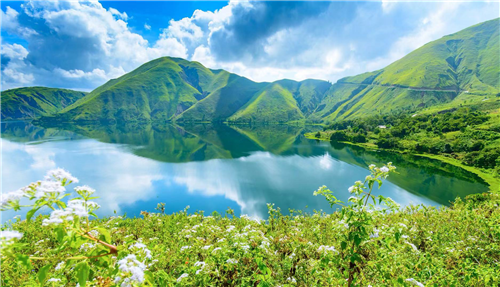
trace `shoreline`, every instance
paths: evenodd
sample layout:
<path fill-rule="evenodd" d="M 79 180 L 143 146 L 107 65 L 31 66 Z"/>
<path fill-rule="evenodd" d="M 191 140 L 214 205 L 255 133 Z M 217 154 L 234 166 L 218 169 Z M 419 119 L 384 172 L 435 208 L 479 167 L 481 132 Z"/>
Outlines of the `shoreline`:
<path fill-rule="evenodd" d="M 490 192 L 498 192 L 500 187 L 500 178 L 496 178 L 491 173 L 485 172 L 479 168 L 468 166 L 455 159 L 446 157 L 441 155 L 437 155 L 424 153 L 418 153 L 404 152 L 399 150 L 387 149 L 378 148 L 377 146 L 364 143 L 354 143 L 346 141 L 338 141 L 341 143 L 350 145 L 354 146 L 358 146 L 370 150 L 375 151 L 380 150 L 392 152 L 396 152 L 402 154 L 410 154 L 414 156 L 418 156 L 438 160 L 445 163 L 461 168 L 478 176 L 488 184 Z M 319 138 L 315 137 L 316 132 L 312 132 L 304 134 L 305 138 L 313 140 L 330 141 L 329 139 L 322 137 Z"/>

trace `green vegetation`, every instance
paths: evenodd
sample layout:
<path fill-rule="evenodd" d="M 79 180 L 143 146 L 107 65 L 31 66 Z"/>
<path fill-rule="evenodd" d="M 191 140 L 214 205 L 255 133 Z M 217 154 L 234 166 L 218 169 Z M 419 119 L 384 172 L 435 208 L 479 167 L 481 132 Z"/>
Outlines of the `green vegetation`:
<path fill-rule="evenodd" d="M 376 71 L 342 79 L 331 87 L 323 101 L 310 118 L 315 121 L 330 122 L 376 115 L 382 115 L 409 110 L 414 111 L 433 106 L 448 103 L 452 107 L 463 105 L 477 104 L 484 100 L 491 99 L 499 104 L 500 87 L 499 32 L 499 19 L 494 19 L 471 27 L 429 43 L 414 51 L 383 69 Z"/>
<path fill-rule="evenodd" d="M 1 93 L 1 120 L 11 120 L 32 119 L 57 113 L 87 94 L 84 92 L 74 91 L 65 89 L 61 89 L 41 87 L 31 87 L 27 88 L 21 88 L 6 90 Z"/>
<path fill-rule="evenodd" d="M 21 190 L 7 194 L 2 202 L 2 209 L 20 209 L 19 198 L 27 198 L 33 201 L 27 220 L 18 219 L 3 226 L 1 236 L 1 250 L 2 286 L 117 286 L 278 286 L 444 286 L 497 286 L 500 282 L 500 276 L 498 272 L 500 224 L 500 195 L 496 192 L 473 195 L 464 200 L 459 198 L 448 208 L 417 206 L 400 207 L 389 198 L 375 198 L 370 194 L 395 168 L 390 163 L 382 167 L 369 166 L 371 173 L 364 182 L 358 181 L 348 190 L 352 195 L 342 210 L 329 214 L 322 212 L 306 213 L 292 209 L 287 216 L 269 203 L 267 221 L 255 220 L 245 216 L 235 217 L 233 210 L 228 209 L 225 214 L 204 215 L 202 210 L 188 215 L 188 209 L 169 215 L 164 214 L 164 204 L 158 204 L 158 213 L 142 212 L 143 218 L 115 217 L 89 220 L 99 206 L 91 201 L 95 194 L 93 189 L 87 186 L 75 187 L 77 197 L 64 204 L 65 188 L 77 180 L 64 170 L 52 170 L 44 181 L 35 183 Z M 326 187 L 321 187 L 314 195 L 324 195 L 331 205 L 341 204 Z M 35 215 L 41 206 L 51 206 L 55 209 L 49 216 Z"/>
<path fill-rule="evenodd" d="M 424 154 L 439 155 L 442 159 L 447 157 L 449 163 L 455 161 L 460 164 L 476 168 L 485 174 L 489 174 L 488 182 L 496 186 L 500 181 L 500 133 L 499 116 L 496 110 L 489 113 L 462 108 L 457 110 L 443 112 L 435 114 L 398 114 L 382 116 L 376 116 L 359 119 L 340 121 L 325 128 L 325 133 L 318 132 L 313 135 L 317 138 L 327 138 L 332 141 L 357 143 L 367 147 L 375 147 L 417 154 Z"/>
<path fill-rule="evenodd" d="M 41 121 L 49 124 L 64 122 L 97 122 L 111 124 L 122 122 L 163 122 L 167 121 L 190 122 L 222 122 L 228 120 L 238 122 L 267 122 L 278 123 L 304 119 L 322 100 L 325 92 L 332 84 L 325 81 L 311 80 L 300 82 L 284 80 L 273 83 L 257 83 L 243 77 L 220 70 L 211 70 L 196 62 L 192 62 L 178 58 L 164 57 L 147 63 L 120 78 L 114 79 L 99 87 L 83 98 L 62 110 L 60 114 L 50 117 L 43 117 Z"/>

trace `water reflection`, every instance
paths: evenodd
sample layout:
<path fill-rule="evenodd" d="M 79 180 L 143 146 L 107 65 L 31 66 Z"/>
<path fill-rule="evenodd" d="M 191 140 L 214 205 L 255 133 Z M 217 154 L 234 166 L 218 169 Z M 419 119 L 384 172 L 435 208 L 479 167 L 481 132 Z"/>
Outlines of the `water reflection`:
<path fill-rule="evenodd" d="M 246 126 L 204 125 L 178 126 L 173 125 L 81 126 L 76 125 L 53 128 L 40 128 L 27 123 L 2 123 L 2 142 L 3 146 L 2 163 L 2 189 L 8 192 L 43 177 L 46 170 L 56 167 L 68 168 L 83 183 L 94 187 L 99 191 L 101 208 L 100 215 L 111 215 L 114 211 L 134 216 L 139 214 L 141 210 L 153 210 L 158 202 L 165 202 L 169 213 L 180 210 L 189 204 L 192 210 L 204 210 L 207 214 L 214 211 L 223 212 L 229 207 L 239 213 L 264 218 L 267 212 L 266 203 L 274 203 L 283 210 L 294 209 L 330 209 L 324 199 L 312 196 L 312 192 L 321 185 L 327 185 L 338 194 L 340 199 L 346 200 L 348 196 L 347 189 L 355 180 L 363 179 L 368 173 L 366 167 L 371 163 L 380 164 L 391 160 L 397 166 L 399 174 L 391 176 L 389 182 L 376 192 L 391 197 L 401 204 L 422 203 L 429 205 L 444 205 L 457 196 L 486 191 L 487 187 L 477 176 L 461 169 L 432 160 L 406 155 L 367 151 L 361 148 L 315 141 L 305 139 L 302 133 L 309 128 L 294 126 Z M 8 212 L 3 214 L 3 221 L 15 215 Z"/>

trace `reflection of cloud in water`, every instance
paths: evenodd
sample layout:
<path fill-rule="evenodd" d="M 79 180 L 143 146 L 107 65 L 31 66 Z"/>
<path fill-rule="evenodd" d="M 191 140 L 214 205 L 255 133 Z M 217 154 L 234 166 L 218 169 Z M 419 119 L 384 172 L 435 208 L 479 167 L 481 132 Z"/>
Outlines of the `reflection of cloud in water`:
<path fill-rule="evenodd" d="M 86 184 L 96 189 L 100 198 L 96 200 L 101 206 L 99 214 L 112 214 L 113 210 L 121 212 L 119 205 L 130 204 L 140 200 L 147 200 L 155 196 L 155 191 L 152 186 L 154 181 L 165 179 L 160 172 L 160 163 L 120 151 L 119 146 L 103 144 L 92 140 L 85 140 L 65 142 L 49 142 L 35 146 L 13 143 L 2 139 L 3 148 L 2 166 L 9 168 L 3 168 L 2 178 L 11 178 L 7 181 L 2 181 L 2 190 L 5 192 L 23 187 L 13 185 L 22 182 L 26 184 L 42 179 L 47 170 L 57 167 L 65 168 L 78 178 L 81 184 Z M 75 188 L 77 184 L 72 184 L 68 188 Z M 31 166 L 31 169 L 26 169 L 26 166 Z M 53 153 L 53 149 L 57 151 L 57 154 Z M 7 218 L 11 216 L 6 214 Z"/>
<path fill-rule="evenodd" d="M 267 152 L 256 152 L 249 156 L 233 160 L 212 160 L 204 162 L 191 162 L 174 166 L 175 172 L 174 181 L 178 184 L 185 185 L 190 193 L 197 193 L 206 196 L 222 195 L 236 202 L 241 207 L 241 213 L 260 218 L 265 217 L 265 203 L 276 203 L 279 207 L 302 208 L 307 204 L 317 202 L 318 198 L 313 197 L 312 192 L 324 183 L 324 178 L 328 175 L 335 181 L 345 173 L 348 164 L 332 159 L 327 153 L 323 156 L 306 158 L 296 155 L 284 157 L 280 156 L 275 156 Z M 319 165 L 321 169 L 317 169 Z M 294 204 L 298 206 L 290 206 Z"/>

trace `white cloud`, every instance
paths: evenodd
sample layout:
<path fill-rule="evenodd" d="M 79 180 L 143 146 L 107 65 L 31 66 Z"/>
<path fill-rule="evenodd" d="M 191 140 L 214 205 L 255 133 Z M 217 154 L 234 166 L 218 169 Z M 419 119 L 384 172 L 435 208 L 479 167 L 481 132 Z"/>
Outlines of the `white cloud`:
<path fill-rule="evenodd" d="M 3 29 L 7 32 L 23 38 L 29 43 L 24 49 L 27 54 L 18 47 L 9 47 L 2 50 L 2 84 L 4 89 L 27 85 L 41 85 L 91 90 L 109 79 L 119 76 L 136 68 L 143 63 L 162 56 L 173 56 L 198 61 L 210 68 L 221 68 L 247 77 L 256 81 L 272 81 L 284 78 L 299 80 L 314 78 L 335 81 L 342 77 L 382 68 L 428 42 L 476 23 L 498 17 L 499 3 L 411 2 L 247 2 L 231 1 L 224 7 L 215 11 L 195 10 L 191 17 L 166 21 L 164 28 L 156 41 L 150 42 L 139 34 L 132 32 L 127 22 L 134 11 L 119 11 L 113 8 L 105 9 L 98 1 L 84 2 L 35 1 L 24 4 L 19 12 L 7 6 L 1 13 Z M 148 30 L 152 27 L 145 22 L 144 29 Z"/>

